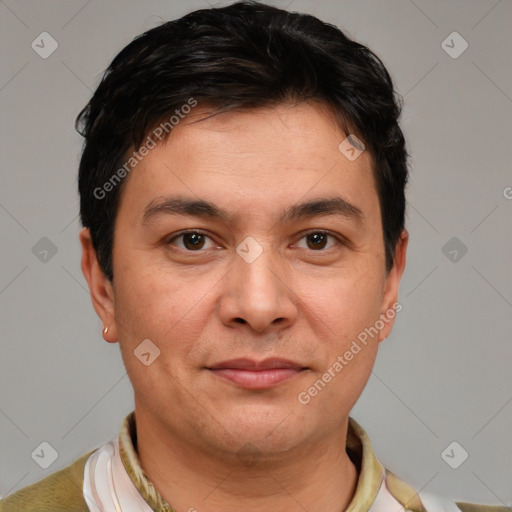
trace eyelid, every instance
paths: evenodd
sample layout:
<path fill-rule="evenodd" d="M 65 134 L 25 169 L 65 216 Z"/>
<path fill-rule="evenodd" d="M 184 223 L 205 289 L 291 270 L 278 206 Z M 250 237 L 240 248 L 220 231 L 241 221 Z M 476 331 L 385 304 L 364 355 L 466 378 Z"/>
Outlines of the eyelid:
<path fill-rule="evenodd" d="M 317 228 L 313 228 L 306 231 L 301 234 L 301 236 L 296 240 L 299 241 L 308 235 L 318 233 L 330 236 L 335 239 L 336 239 L 339 244 L 346 247 L 349 243 L 347 239 L 340 234 L 333 232 L 329 230 Z M 315 251 L 310 249 L 311 252 L 316 252 L 320 253 L 322 252 L 326 252 L 330 249 L 323 250 L 319 250 Z"/>
<path fill-rule="evenodd" d="M 311 234 L 318 233 L 330 236 L 335 239 L 340 245 L 345 246 L 349 244 L 349 242 L 346 238 L 339 234 L 333 232 L 329 230 L 317 228 L 312 228 L 302 233 L 295 243 L 301 240 L 305 237 Z M 195 233 L 200 234 L 208 238 L 213 242 L 216 243 L 210 235 L 206 232 L 200 229 L 187 229 L 172 235 L 172 238 L 166 240 L 166 244 L 171 245 L 177 239 L 184 235 L 191 233 Z M 325 252 L 329 250 L 320 250 L 316 251 L 309 249 L 312 252 Z M 200 249 L 196 251 L 186 251 L 189 252 L 204 252 L 204 249 Z"/>
<path fill-rule="evenodd" d="M 200 229 L 190 229 L 190 228 L 175 233 L 171 235 L 172 237 L 173 238 L 168 238 L 168 242 L 169 242 L 185 234 L 192 233 L 197 233 L 205 236 L 209 236 L 208 233 Z"/>
<path fill-rule="evenodd" d="M 172 245 L 172 242 L 184 235 L 191 233 L 196 233 L 202 235 L 207 238 L 209 238 L 212 242 L 216 243 L 210 235 L 206 232 L 200 229 L 188 229 L 179 232 L 172 235 L 172 238 L 167 238 L 165 242 L 166 245 Z M 205 250 L 198 250 L 196 251 L 186 251 L 189 252 L 202 252 Z"/>

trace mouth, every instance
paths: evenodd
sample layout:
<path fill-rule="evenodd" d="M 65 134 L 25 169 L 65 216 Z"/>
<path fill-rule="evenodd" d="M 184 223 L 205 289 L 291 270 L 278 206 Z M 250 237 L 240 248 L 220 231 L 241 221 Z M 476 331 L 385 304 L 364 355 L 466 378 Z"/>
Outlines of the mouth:
<path fill-rule="evenodd" d="M 289 380 L 304 372 L 307 368 L 291 360 L 276 358 L 267 359 L 260 362 L 245 358 L 241 358 L 222 362 L 206 368 L 219 378 L 229 381 L 239 387 L 256 390 L 261 389 L 267 389 Z"/>

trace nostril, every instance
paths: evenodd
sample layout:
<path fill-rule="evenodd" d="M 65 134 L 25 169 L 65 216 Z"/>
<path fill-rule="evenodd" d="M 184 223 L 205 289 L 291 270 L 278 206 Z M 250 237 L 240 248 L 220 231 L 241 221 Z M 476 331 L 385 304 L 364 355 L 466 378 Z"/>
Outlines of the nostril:
<path fill-rule="evenodd" d="M 240 318 L 236 318 L 235 321 L 239 323 L 245 324 L 247 322 L 244 319 Z"/>

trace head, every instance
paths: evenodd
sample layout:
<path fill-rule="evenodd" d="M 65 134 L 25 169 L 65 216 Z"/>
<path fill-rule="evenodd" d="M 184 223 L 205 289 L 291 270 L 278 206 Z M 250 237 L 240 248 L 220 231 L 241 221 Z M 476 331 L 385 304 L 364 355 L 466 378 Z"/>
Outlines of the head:
<path fill-rule="evenodd" d="M 405 142 L 397 121 L 401 110 L 389 75 L 381 61 L 369 49 L 345 36 L 340 30 L 313 17 L 254 3 L 242 2 L 224 8 L 199 10 L 140 35 L 116 56 L 77 122 L 85 142 L 79 170 L 82 261 L 95 309 L 108 330 L 105 340 L 118 343 L 135 392 L 136 410 L 167 431 L 209 452 L 228 454 L 250 442 L 271 455 L 329 436 L 343 423 L 369 378 L 379 343 L 390 333 L 397 310 L 398 286 L 404 268 L 407 236 L 404 225 L 407 170 Z M 300 369 L 277 382 L 248 387 L 232 380 L 225 361 L 242 358 L 260 362 L 273 358 L 287 359 Z"/>

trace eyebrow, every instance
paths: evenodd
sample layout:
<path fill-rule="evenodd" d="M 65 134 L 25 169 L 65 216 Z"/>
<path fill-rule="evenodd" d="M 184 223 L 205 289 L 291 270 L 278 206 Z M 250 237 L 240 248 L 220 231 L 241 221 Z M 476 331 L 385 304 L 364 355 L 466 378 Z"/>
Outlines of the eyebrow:
<path fill-rule="evenodd" d="M 168 197 L 163 199 L 157 198 L 151 201 L 145 209 L 142 220 L 143 225 L 148 223 L 153 219 L 162 215 L 181 215 L 212 219 L 229 222 L 234 220 L 234 215 L 212 203 L 204 200 L 197 200 L 181 197 Z M 320 198 L 293 205 L 284 210 L 278 220 L 280 222 L 289 222 L 317 216 L 336 215 L 361 223 L 366 220 L 362 210 L 341 197 Z"/>

